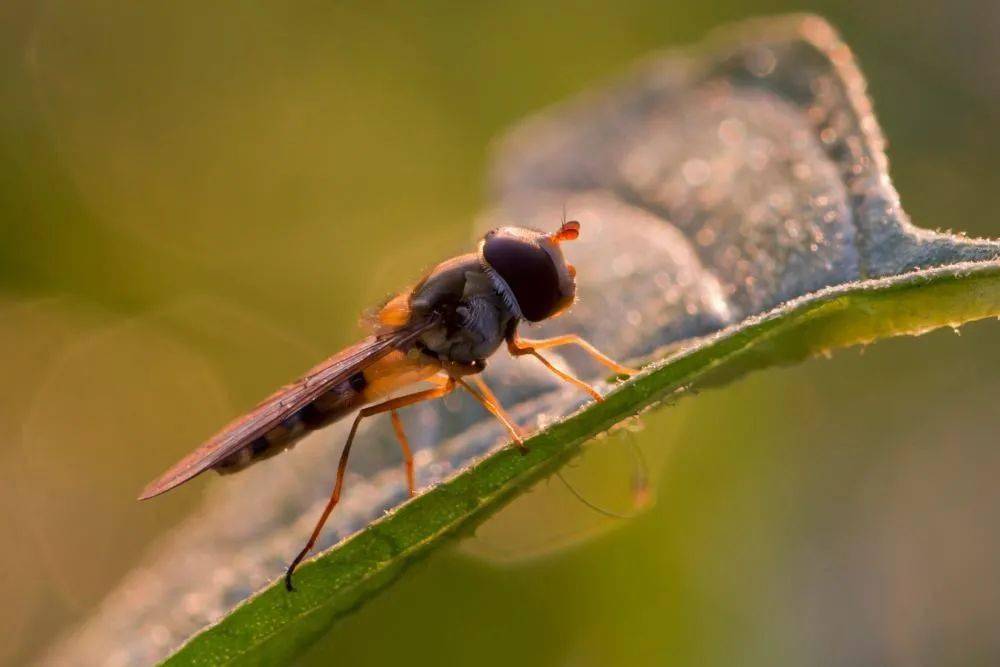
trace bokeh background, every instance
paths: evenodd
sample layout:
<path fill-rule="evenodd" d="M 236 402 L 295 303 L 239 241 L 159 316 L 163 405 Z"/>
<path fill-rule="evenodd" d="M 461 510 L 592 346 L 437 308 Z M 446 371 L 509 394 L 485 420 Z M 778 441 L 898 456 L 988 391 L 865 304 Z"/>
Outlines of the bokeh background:
<path fill-rule="evenodd" d="M 521 117 L 596 83 L 652 50 L 695 41 L 716 25 L 749 16 L 803 9 L 800 4 L 776 1 L 472 3 L 424 2 L 138 3 L 8 0 L 0 6 L 0 511 L 3 663 L 22 664 L 83 618 L 163 533 L 196 509 L 207 482 L 149 505 L 132 501 L 142 484 L 237 411 L 357 335 L 357 313 L 440 258 L 466 247 L 483 196 L 490 141 Z M 987 322 L 916 338 L 898 339 L 787 369 L 769 370 L 649 416 L 636 438 L 655 463 L 657 505 L 580 546 L 548 549 L 561 531 L 560 505 L 546 492 L 530 494 L 467 549 L 439 552 L 333 630 L 301 663 L 597 665 L 622 664 L 995 664 L 1000 658 L 999 412 L 1000 324 Z M 890 146 L 891 169 L 905 207 L 918 225 L 1000 237 L 997 200 L 1000 145 L 1000 5 L 992 1 L 870 0 L 864 3 L 814 2 L 807 8 L 831 19 L 858 54 Z M 603 464 L 578 477 L 582 492 L 601 497 L 628 487 L 627 467 Z M 547 555 L 514 564 L 469 555 L 534 550 Z"/>

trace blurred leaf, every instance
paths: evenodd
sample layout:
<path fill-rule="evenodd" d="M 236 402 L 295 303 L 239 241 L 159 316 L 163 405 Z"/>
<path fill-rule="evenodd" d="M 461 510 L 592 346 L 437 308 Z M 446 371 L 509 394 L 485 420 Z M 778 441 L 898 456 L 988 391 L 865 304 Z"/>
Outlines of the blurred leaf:
<path fill-rule="evenodd" d="M 583 224 L 584 237 L 568 250 L 579 271 L 581 301 L 569 316 L 544 327 L 547 332 L 578 330 L 617 357 L 655 359 L 640 376 L 610 389 L 604 401 L 578 410 L 580 397 L 538 379 L 530 367 L 492 359 L 488 377 L 517 418 L 551 424 L 528 441 L 529 454 L 494 447 L 499 432 L 492 422 L 475 423 L 465 412 L 420 409 L 422 444 L 440 443 L 421 464 L 423 480 L 441 483 L 404 505 L 398 473 L 380 472 L 345 500 L 328 532 L 336 539 L 353 535 L 299 569 L 296 594 L 286 594 L 280 582 L 281 567 L 305 533 L 329 481 L 317 453 L 301 471 L 253 471 L 158 550 L 154 563 L 131 577 L 84 630 L 54 655 L 110 655 L 127 664 L 160 659 L 192 630 L 221 617 L 173 654 L 170 663 L 287 662 L 328 627 L 391 582 L 416 558 L 470 530 L 515 496 L 577 454 L 582 443 L 647 408 L 696 388 L 720 384 L 751 370 L 893 335 L 914 334 L 1000 314 L 1000 244 L 919 230 L 909 223 L 888 178 L 882 138 L 850 52 L 824 21 L 813 17 L 789 17 L 750 25 L 699 54 L 676 54 L 644 64 L 624 81 L 531 121 L 512 135 L 500 158 L 497 209 L 486 216 L 485 225 L 512 223 L 551 227 L 564 207 Z M 567 353 L 580 374 L 594 379 L 601 372 Z M 373 450 L 387 434 L 374 426 L 364 434 Z M 251 584 L 274 582 L 247 600 Z"/>

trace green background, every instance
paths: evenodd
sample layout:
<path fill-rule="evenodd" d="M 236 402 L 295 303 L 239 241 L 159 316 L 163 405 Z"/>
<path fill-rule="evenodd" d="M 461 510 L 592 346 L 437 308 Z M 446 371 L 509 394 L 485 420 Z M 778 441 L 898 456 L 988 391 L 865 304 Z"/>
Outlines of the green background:
<path fill-rule="evenodd" d="M 0 417 L 0 528 L 9 538 L 0 558 L 4 662 L 20 663 L 86 616 L 161 534 L 196 510 L 207 481 L 151 504 L 134 503 L 136 489 L 231 415 L 355 336 L 358 313 L 438 259 L 466 247 L 483 198 L 490 142 L 521 117 L 594 84 L 655 49 L 699 40 L 713 26 L 748 16 L 804 9 L 782 2 L 397 3 L 379 2 L 199 3 L 15 2 L 0 7 Z M 617 523 L 589 516 L 549 485 L 485 527 L 469 549 L 436 554 L 380 597 L 335 627 L 302 663 L 545 665 L 666 664 L 984 664 L 1000 658 L 998 475 L 998 324 L 989 322 L 915 339 L 899 339 L 789 369 L 767 371 L 647 417 L 638 441 L 656 464 L 656 507 L 634 520 Z M 918 225 L 998 237 L 1000 52 L 996 2 L 818 2 L 807 8 L 831 19 L 860 58 L 890 147 L 891 169 L 905 207 Z M 627 493 L 628 468 L 613 460 L 612 442 L 598 444 L 572 474 L 584 494 L 621 505 Z M 572 549 L 549 550 L 554 538 L 587 523 L 612 529 Z M 467 555 L 471 552 L 547 555 L 513 565 Z"/>

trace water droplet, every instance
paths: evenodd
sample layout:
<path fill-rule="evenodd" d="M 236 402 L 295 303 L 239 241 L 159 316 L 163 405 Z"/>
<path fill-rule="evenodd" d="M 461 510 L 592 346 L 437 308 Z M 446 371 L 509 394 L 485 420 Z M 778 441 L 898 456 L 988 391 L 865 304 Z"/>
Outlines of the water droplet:
<path fill-rule="evenodd" d="M 617 256 L 612 260 L 611 267 L 615 275 L 619 277 L 626 277 L 631 275 L 634 270 L 634 263 L 630 255 L 622 254 Z"/>
<path fill-rule="evenodd" d="M 747 56 L 746 61 L 747 68 L 754 76 L 761 77 L 765 77 L 773 73 L 776 66 L 776 57 L 771 49 L 763 47 L 759 47 L 750 52 Z"/>
<path fill-rule="evenodd" d="M 708 181 L 712 172 L 710 164 L 706 161 L 699 158 L 695 158 L 684 163 L 682 167 L 682 173 L 686 181 L 690 186 L 694 187 L 702 185 Z"/>
<path fill-rule="evenodd" d="M 727 118 L 720 123 L 717 132 L 720 141 L 727 146 L 734 147 L 741 144 L 746 134 L 746 129 L 744 123 L 740 120 L 736 118 Z"/>
<path fill-rule="evenodd" d="M 673 287 L 671 278 L 669 274 L 663 271 L 660 271 L 653 276 L 654 284 L 662 290 L 668 290 Z"/>

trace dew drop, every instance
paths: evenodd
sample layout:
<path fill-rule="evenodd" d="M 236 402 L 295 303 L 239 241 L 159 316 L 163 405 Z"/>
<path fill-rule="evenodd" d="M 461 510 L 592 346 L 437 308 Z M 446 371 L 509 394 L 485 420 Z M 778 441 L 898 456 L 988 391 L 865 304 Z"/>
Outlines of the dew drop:
<path fill-rule="evenodd" d="M 686 182 L 693 187 L 702 185 L 708 181 L 711 176 L 711 167 L 707 161 L 699 158 L 695 158 L 685 162 L 682 167 L 682 173 Z"/>
<path fill-rule="evenodd" d="M 695 234 L 695 239 L 698 244 L 703 247 L 711 245 L 716 240 L 716 232 L 712 229 L 707 227 L 703 227 Z"/>
<path fill-rule="evenodd" d="M 746 65 L 748 69 L 754 76 L 761 77 L 765 77 L 773 73 L 777 62 L 776 58 L 772 50 L 764 47 L 759 47 L 748 54 L 746 61 Z"/>
<path fill-rule="evenodd" d="M 632 274 L 634 270 L 634 263 L 631 257 L 627 254 L 620 254 L 613 259 L 612 262 L 611 267 L 616 276 L 621 277 L 626 277 Z"/>
<path fill-rule="evenodd" d="M 744 123 L 740 120 L 736 118 L 727 118 L 720 123 L 717 132 L 720 141 L 727 146 L 734 147 L 741 144 L 746 134 L 746 129 Z"/>

